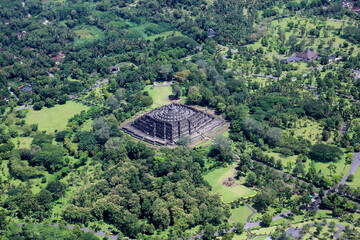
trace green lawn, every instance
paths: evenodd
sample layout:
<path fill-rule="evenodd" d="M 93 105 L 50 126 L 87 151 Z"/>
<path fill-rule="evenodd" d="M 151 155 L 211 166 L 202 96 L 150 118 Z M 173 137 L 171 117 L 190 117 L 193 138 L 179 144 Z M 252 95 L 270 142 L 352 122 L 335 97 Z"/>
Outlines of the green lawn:
<path fill-rule="evenodd" d="M 246 231 L 245 231 L 240 235 L 235 234 L 233 238 L 231 239 L 236 240 L 247 240 L 248 238 L 247 239 L 248 236 Z"/>
<path fill-rule="evenodd" d="M 354 180 L 351 182 L 347 182 L 348 185 L 356 187 L 360 187 L 360 166 L 356 171 L 354 175 Z"/>
<path fill-rule="evenodd" d="M 100 38 L 103 36 L 103 31 L 95 26 L 78 26 L 74 31 L 74 32 L 78 37 L 79 39 L 75 42 L 77 43 L 81 43 L 90 40 L 92 40 Z"/>
<path fill-rule="evenodd" d="M 150 108 L 152 109 L 157 108 L 170 103 L 170 101 L 168 97 L 172 94 L 172 91 L 171 86 L 155 87 L 153 85 L 149 85 L 145 87 L 144 91 L 145 91 L 149 92 L 149 96 L 151 96 L 153 100 L 153 103 L 151 107 Z"/>
<path fill-rule="evenodd" d="M 231 209 L 231 218 L 237 221 L 238 222 L 242 223 L 246 223 L 248 217 L 252 212 L 248 207 L 244 206 L 240 206 L 240 207 L 235 209 Z"/>
<path fill-rule="evenodd" d="M 232 186 L 228 187 L 223 184 L 224 181 L 230 177 L 234 177 L 235 175 L 235 170 L 233 165 L 230 165 L 229 167 L 217 169 L 208 173 L 204 176 L 204 179 L 209 182 L 209 183 L 212 187 L 212 192 L 216 192 L 220 194 L 222 197 L 224 202 L 229 202 L 233 201 L 242 197 L 247 197 L 256 194 L 256 193 L 257 192 L 250 188 L 244 186 L 240 181 L 236 180 L 234 184 Z"/>
<path fill-rule="evenodd" d="M 341 176 L 341 178 L 345 176 L 349 171 L 351 166 L 351 164 L 345 164 L 345 155 L 343 155 L 343 157 L 337 162 L 330 162 L 326 163 L 318 162 L 315 163 L 315 168 L 318 172 L 320 169 L 325 176 L 329 176 L 329 169 L 327 168 L 330 164 L 334 164 L 336 167 L 336 171 L 335 175 L 337 175 Z"/>
<path fill-rule="evenodd" d="M 179 32 L 177 31 L 173 32 L 175 31 L 166 31 L 168 32 L 164 32 L 160 34 L 149 36 L 145 37 L 146 40 L 154 41 L 155 39 L 160 38 L 165 38 L 171 36 L 181 36 L 183 35 Z"/>
<path fill-rule="evenodd" d="M 46 130 L 48 132 L 53 132 L 56 130 L 62 130 L 66 128 L 67 122 L 68 119 L 76 114 L 80 113 L 83 110 L 87 110 L 90 108 L 80 103 L 69 101 L 63 105 L 57 105 L 52 108 L 44 108 L 40 111 L 36 111 L 32 109 L 27 113 L 25 120 L 27 124 L 34 124 L 38 123 L 40 131 Z"/>

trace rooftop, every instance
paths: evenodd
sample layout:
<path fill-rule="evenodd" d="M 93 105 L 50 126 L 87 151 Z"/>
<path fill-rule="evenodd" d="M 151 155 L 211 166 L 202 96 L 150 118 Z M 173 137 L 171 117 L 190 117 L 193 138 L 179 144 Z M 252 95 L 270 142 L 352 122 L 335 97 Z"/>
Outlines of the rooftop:
<path fill-rule="evenodd" d="M 314 52 L 308 49 L 306 49 L 306 50 L 295 55 L 296 57 L 301 58 L 308 60 L 310 60 L 318 56 L 320 54 L 315 52 Z"/>

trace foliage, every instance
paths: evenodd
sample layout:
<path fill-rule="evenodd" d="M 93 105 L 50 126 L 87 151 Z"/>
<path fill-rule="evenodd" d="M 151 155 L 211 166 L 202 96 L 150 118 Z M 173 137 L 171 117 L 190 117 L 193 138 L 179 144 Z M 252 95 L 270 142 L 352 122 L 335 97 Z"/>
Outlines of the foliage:
<path fill-rule="evenodd" d="M 309 157 L 314 160 L 317 161 L 327 162 L 332 161 L 337 162 L 343 154 L 343 152 L 338 147 L 326 145 L 324 144 L 316 144 L 312 146 L 309 153 Z"/>

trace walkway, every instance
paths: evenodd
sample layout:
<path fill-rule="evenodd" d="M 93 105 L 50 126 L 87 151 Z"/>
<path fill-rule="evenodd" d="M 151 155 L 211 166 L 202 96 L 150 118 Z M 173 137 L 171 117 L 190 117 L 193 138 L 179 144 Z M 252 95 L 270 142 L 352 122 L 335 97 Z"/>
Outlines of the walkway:
<path fill-rule="evenodd" d="M 32 109 L 33 107 L 33 105 L 27 105 L 29 106 L 26 105 L 24 106 L 23 106 L 16 108 L 16 111 L 18 111 L 26 109 Z"/>
<path fill-rule="evenodd" d="M 337 185 L 345 185 L 347 179 L 350 174 L 354 174 L 356 171 L 360 163 L 360 152 L 354 152 L 353 159 L 351 167 L 349 171 L 344 177 Z"/>
<path fill-rule="evenodd" d="M 250 223 L 251 217 L 258 212 L 254 209 L 243 200 L 245 199 L 242 199 L 242 200 L 246 207 L 247 206 L 252 212 L 248 217 L 247 219 L 247 223 Z"/>

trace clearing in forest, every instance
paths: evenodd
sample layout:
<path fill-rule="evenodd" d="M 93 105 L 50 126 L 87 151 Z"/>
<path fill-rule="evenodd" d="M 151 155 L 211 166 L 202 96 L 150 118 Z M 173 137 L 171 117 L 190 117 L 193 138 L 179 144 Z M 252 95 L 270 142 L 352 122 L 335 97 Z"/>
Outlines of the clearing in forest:
<path fill-rule="evenodd" d="M 229 182 L 229 178 L 234 178 L 235 174 L 235 166 L 231 165 L 230 166 L 212 171 L 204 176 L 204 179 L 209 182 L 212 187 L 212 193 L 219 193 L 222 197 L 224 202 L 231 202 L 238 199 L 242 197 L 248 197 L 256 194 L 256 191 L 243 185 L 242 185 L 241 181 L 233 179 Z"/>
<path fill-rule="evenodd" d="M 59 131 L 65 129 L 67 124 L 67 120 L 75 115 L 79 113 L 83 110 L 87 110 L 90 108 L 82 104 L 71 101 L 69 101 L 63 105 L 57 105 L 51 108 L 44 108 L 40 111 L 36 111 L 32 109 L 30 109 L 26 116 L 25 120 L 27 124 L 38 124 L 40 131 L 46 130 L 48 133 L 57 130 Z"/>
<path fill-rule="evenodd" d="M 149 107 L 152 109 L 154 109 L 170 103 L 169 97 L 172 93 L 172 91 L 171 86 L 154 87 L 153 85 L 149 85 L 145 87 L 144 91 L 147 91 L 152 98 L 153 100 L 153 104 Z"/>
<path fill-rule="evenodd" d="M 100 29 L 94 26 L 81 26 L 83 27 L 78 27 L 78 28 L 74 30 L 74 32 L 79 38 L 80 39 L 75 42 L 80 43 L 87 40 L 92 40 L 100 38 L 103 36 L 103 31 Z"/>

